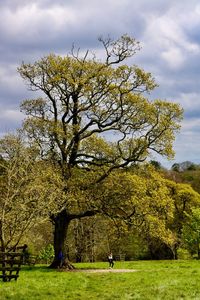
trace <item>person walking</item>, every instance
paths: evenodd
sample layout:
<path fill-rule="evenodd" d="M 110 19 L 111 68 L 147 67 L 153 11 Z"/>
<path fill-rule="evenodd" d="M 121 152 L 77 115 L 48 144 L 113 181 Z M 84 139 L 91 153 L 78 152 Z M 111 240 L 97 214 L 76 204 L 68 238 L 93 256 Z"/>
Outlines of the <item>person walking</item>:
<path fill-rule="evenodd" d="M 113 255 L 111 251 L 108 255 L 108 260 L 110 269 L 111 267 L 112 269 L 114 265 L 113 256 Z"/>

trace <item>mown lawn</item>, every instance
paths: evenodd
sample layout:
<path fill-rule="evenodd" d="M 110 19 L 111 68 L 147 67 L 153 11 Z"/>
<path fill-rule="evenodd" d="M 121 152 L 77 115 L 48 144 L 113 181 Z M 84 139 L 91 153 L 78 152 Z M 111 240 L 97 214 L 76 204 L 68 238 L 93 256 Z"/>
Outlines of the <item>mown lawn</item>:
<path fill-rule="evenodd" d="M 25 300 L 42 300 L 53 299 L 87 300 L 91 299 L 106 300 L 118 299 L 122 300 L 139 299 L 150 300 L 161 299 L 165 300 L 170 299 L 200 299 L 200 262 L 196 261 L 135 261 L 133 262 L 115 262 L 115 268 L 120 269 L 134 269 L 138 272 L 130 273 L 98 273 L 76 272 L 61 272 L 54 270 L 50 270 L 43 266 L 36 266 L 32 268 L 23 268 L 20 273 L 20 276 L 17 282 L 14 281 L 6 283 L 0 282 L 0 300 L 8 299 Z M 92 264 L 79 264 L 75 266 L 78 268 L 107 268 L 107 263 L 96 263 Z"/>

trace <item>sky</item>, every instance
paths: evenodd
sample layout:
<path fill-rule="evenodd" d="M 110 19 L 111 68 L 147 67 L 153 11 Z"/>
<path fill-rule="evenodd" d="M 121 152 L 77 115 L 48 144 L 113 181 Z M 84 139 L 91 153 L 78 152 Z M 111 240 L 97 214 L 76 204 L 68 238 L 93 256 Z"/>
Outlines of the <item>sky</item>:
<path fill-rule="evenodd" d="M 0 9 L 1 13 L 0 24 L 0 136 L 13 131 L 20 126 L 24 117 L 19 108 L 20 104 L 24 99 L 36 97 L 28 92 L 27 87 L 18 74 L 17 69 L 23 61 L 27 63 L 35 61 L 50 53 L 65 55 L 71 50 L 72 44 L 84 51 L 88 49 L 100 53 L 101 44 L 97 41 L 99 36 L 109 36 L 115 39 L 124 34 L 128 34 L 138 40 L 142 48 L 128 63 L 136 64 L 146 71 L 151 72 L 159 86 L 150 95 L 151 99 L 157 98 L 178 103 L 184 108 L 184 118 L 181 124 L 181 129 L 174 143 L 175 157 L 173 161 L 168 161 L 160 157 L 156 157 L 166 168 L 170 168 L 172 164 L 187 161 L 191 161 L 200 164 L 200 33 L 200 0 L 194 0 L 96 0 L 0 0 Z"/>

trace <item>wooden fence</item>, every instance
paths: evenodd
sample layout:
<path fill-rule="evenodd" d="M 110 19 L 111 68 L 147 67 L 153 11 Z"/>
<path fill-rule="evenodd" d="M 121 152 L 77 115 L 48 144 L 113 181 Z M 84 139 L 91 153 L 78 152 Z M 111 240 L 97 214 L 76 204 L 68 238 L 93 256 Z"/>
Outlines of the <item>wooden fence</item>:
<path fill-rule="evenodd" d="M 118 261 L 125 261 L 125 259 L 126 255 L 124 254 L 117 254 L 119 255 L 115 255 L 115 260 Z"/>
<path fill-rule="evenodd" d="M 27 247 L 27 245 L 23 245 L 25 246 L 21 246 L 15 247 L 16 248 L 10 250 L 8 249 L 4 252 L 1 251 L 0 254 L 0 270 L 1 274 L 0 275 L 0 279 L 2 279 L 4 283 L 5 282 L 11 281 L 11 279 L 14 279 L 16 281 L 19 276 L 19 272 L 24 259 L 25 251 Z"/>

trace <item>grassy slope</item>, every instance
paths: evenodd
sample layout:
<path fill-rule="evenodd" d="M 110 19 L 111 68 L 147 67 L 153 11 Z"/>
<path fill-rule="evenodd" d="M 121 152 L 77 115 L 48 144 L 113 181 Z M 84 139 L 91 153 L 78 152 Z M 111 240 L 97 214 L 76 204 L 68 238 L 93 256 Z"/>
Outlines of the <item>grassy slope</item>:
<path fill-rule="evenodd" d="M 49 270 L 45 267 L 35 267 L 31 269 L 26 268 L 21 271 L 20 276 L 17 282 L 4 283 L 0 282 L 0 299 L 35 300 L 42 299 L 40 300 L 54 299 L 86 300 L 91 299 L 106 300 L 119 299 L 123 300 L 138 299 L 151 300 L 160 299 L 200 299 L 200 286 L 199 282 L 200 274 L 200 262 L 196 261 L 138 261 L 134 262 L 116 262 L 115 268 L 129 268 L 138 270 L 138 272 L 132 273 L 105 273 L 61 272 Z M 93 264 L 80 264 L 76 267 L 83 268 L 106 268 L 108 263 L 97 263 Z"/>

